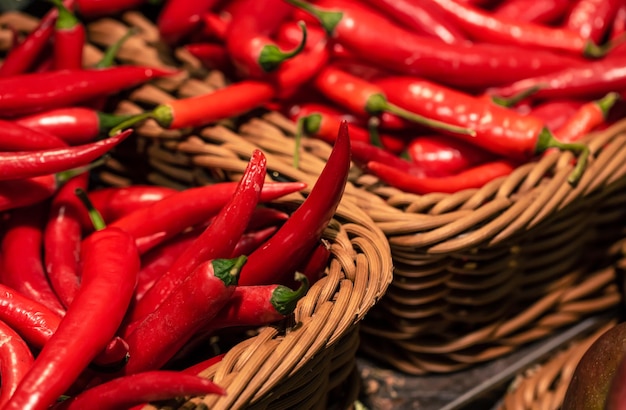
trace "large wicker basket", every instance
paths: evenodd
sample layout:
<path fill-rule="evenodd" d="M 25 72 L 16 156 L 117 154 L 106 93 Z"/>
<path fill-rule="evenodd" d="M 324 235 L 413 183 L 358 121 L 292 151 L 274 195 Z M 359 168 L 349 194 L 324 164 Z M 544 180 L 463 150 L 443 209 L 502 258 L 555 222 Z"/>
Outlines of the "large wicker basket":
<path fill-rule="evenodd" d="M 347 195 L 339 206 L 323 237 L 330 247 L 331 255 L 324 276 L 311 287 L 292 315 L 280 324 L 228 337 L 224 344 L 214 340 L 206 350 L 224 349 L 228 351 L 220 362 L 201 372 L 226 389 L 228 394 L 223 397 L 197 397 L 160 404 L 163 408 L 192 408 L 235 409 L 241 408 L 304 409 L 350 408 L 358 396 L 360 381 L 355 359 L 359 343 L 359 325 L 366 314 L 382 296 L 392 279 L 392 262 L 389 246 L 383 233 Z M 244 119 L 227 119 L 223 123 L 197 130 L 171 131 L 161 129 L 154 123 L 148 122 L 138 128 L 135 135 L 117 148 L 105 166 L 97 171 L 98 183 L 113 186 L 123 186 L 133 183 L 151 183 L 181 188 L 238 179 L 257 145 L 243 137 L 239 123 Z M 90 43 L 85 47 L 85 64 L 90 65 L 100 58 L 103 49 L 124 35 L 131 25 L 140 30 L 122 46 L 118 57 L 123 63 L 182 68 L 179 75 L 157 81 L 114 99 L 109 102 L 121 112 L 136 112 L 142 106 L 159 103 L 169 99 L 210 91 L 225 84 L 222 73 L 203 70 L 199 63 L 179 50 L 167 50 L 158 40 L 158 34 L 153 24 L 139 12 L 128 12 L 119 20 L 106 18 L 92 22 L 88 27 Z M 308 147 L 301 157 L 301 167 L 297 170 L 270 151 L 266 151 L 268 176 L 306 182 L 309 186 L 300 193 L 290 195 L 267 205 L 290 212 L 303 202 L 325 163 L 331 147 L 321 145 Z M 0 15 L 0 21 L 18 22 L 11 26 L 27 31 L 33 27 L 33 18 L 14 12 Z M 252 120 L 246 127 L 255 127 Z M 347 191 L 356 189 L 350 185 Z"/>

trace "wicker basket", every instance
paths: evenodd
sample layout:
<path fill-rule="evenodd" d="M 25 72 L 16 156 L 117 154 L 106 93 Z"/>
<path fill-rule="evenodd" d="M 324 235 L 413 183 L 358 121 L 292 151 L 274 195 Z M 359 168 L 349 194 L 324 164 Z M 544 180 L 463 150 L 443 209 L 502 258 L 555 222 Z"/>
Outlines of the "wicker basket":
<path fill-rule="evenodd" d="M 237 409 L 241 408 L 304 409 L 350 408 L 358 397 L 360 382 L 355 360 L 359 342 L 359 323 L 384 293 L 392 278 L 392 262 L 389 246 L 383 233 L 361 209 L 346 195 L 322 237 L 330 246 L 331 256 L 324 276 L 311 287 L 292 315 L 281 324 L 227 337 L 223 344 L 214 340 L 206 350 L 228 349 L 223 359 L 201 373 L 227 389 L 226 397 L 196 397 L 162 404 L 161 408 L 186 408 Z M 237 124 L 244 119 L 234 119 L 199 130 L 163 130 L 150 120 L 138 128 L 134 136 L 116 148 L 111 159 L 97 173 L 99 183 L 109 186 L 124 186 L 134 183 L 150 183 L 181 188 L 238 179 L 242 174 L 256 145 L 242 137 Z M 181 74 L 158 80 L 111 100 L 109 104 L 121 112 L 137 112 L 143 106 L 160 103 L 169 99 L 211 91 L 226 84 L 220 72 L 206 72 L 196 60 L 179 50 L 169 50 L 158 41 L 158 33 L 153 23 L 137 12 L 127 12 L 119 20 L 106 18 L 88 24 L 89 42 L 85 48 L 85 65 L 99 61 L 104 48 L 123 36 L 131 26 L 138 28 L 138 33 L 125 42 L 118 55 L 122 63 L 181 68 Z M 268 181 L 270 175 L 309 183 L 307 189 L 268 204 L 286 211 L 293 211 L 305 198 L 320 172 L 330 151 L 329 146 L 311 146 L 309 151 L 302 153 L 300 170 L 289 166 L 271 152 L 267 153 Z M 33 28 L 32 19 L 19 13 L 0 15 L 0 21 L 23 21 L 18 29 L 26 31 Z"/>

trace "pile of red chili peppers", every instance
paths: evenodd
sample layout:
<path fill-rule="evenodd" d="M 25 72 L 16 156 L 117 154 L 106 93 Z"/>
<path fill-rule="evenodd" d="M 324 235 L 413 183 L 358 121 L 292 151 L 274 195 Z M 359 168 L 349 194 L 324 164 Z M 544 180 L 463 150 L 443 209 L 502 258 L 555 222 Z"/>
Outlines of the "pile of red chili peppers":
<path fill-rule="evenodd" d="M 626 3 L 616 0 L 253 0 L 165 1 L 158 5 L 148 0 L 54 0 L 34 31 L 16 34 L 0 65 L 0 305 L 0 407 L 9 409 L 88 408 L 117 409 L 185 395 L 225 394 L 223 388 L 196 374 L 221 359 L 220 355 L 181 369 L 189 352 L 223 329 L 264 326 L 284 319 L 326 268 L 330 251 L 321 238 L 342 197 L 351 161 L 390 185 L 411 193 L 452 192 L 479 187 L 554 148 L 573 152 L 577 157 L 569 182 L 575 184 L 584 172 L 589 153 L 580 138 L 623 117 L 622 95 L 626 92 Z M 290 215 L 266 204 L 305 187 L 299 182 L 267 182 L 266 161 L 262 151 L 254 151 L 241 180 L 181 190 L 138 184 L 123 188 L 95 186 L 90 175 L 112 149 L 133 135 L 132 126 L 150 118 L 165 128 L 199 127 L 262 107 L 281 111 L 297 122 L 302 136 L 320 138 L 334 145 L 332 153 L 306 200 Z M 83 66 L 83 45 L 89 40 L 84 24 L 102 17 L 114 17 L 131 8 L 153 13 L 163 44 L 185 48 L 208 68 L 222 70 L 232 82 L 214 93 L 170 101 L 133 117 L 107 112 L 107 98 L 177 71 L 145 66 L 116 65 L 115 54 L 122 43 L 115 44 L 94 67 Z"/>

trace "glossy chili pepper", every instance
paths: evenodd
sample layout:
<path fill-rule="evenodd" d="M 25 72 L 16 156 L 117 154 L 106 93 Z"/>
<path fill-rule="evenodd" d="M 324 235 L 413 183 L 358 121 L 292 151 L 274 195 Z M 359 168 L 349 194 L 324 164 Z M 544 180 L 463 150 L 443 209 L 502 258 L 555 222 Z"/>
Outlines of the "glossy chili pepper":
<path fill-rule="evenodd" d="M 361 142 L 371 144 L 371 136 L 367 129 L 363 128 L 360 121 L 355 117 L 335 108 L 331 106 L 317 103 L 304 103 L 293 107 L 289 115 L 293 121 L 301 121 L 303 132 L 307 135 L 314 136 L 332 144 L 335 140 L 337 136 L 337 131 L 342 120 L 349 121 L 350 138 L 352 142 Z M 393 153 L 399 153 L 405 148 L 406 144 L 403 139 L 384 133 L 379 135 L 382 146 L 387 150 Z"/>
<path fill-rule="evenodd" d="M 56 136 L 70 145 L 79 145 L 91 142 L 102 136 L 106 135 L 111 129 L 129 118 L 129 115 L 117 115 L 98 111 L 84 107 L 68 107 L 64 108 L 57 108 L 17 118 L 14 121 L 18 124 L 28 128 Z"/>
<path fill-rule="evenodd" d="M 585 102 L 581 100 L 567 99 L 555 99 L 553 100 L 547 100 L 532 107 L 529 112 L 532 116 L 544 122 L 545 126 L 552 131 L 556 130 L 566 123 L 568 119 L 574 115 Z"/>
<path fill-rule="evenodd" d="M 231 257 L 237 243 L 246 229 L 258 203 L 266 174 L 266 160 L 264 154 L 259 150 L 255 150 L 237 186 L 236 191 L 204 231 L 174 262 L 170 267 L 154 284 L 130 311 L 126 318 L 131 327 L 133 322 L 143 319 L 156 309 L 171 292 L 184 281 L 193 269 L 201 263 L 208 260 Z"/>
<path fill-rule="evenodd" d="M 554 27 L 538 24 L 503 19 L 479 8 L 457 2 L 453 0 L 431 0 L 433 4 L 439 6 L 445 17 L 452 20 L 476 40 L 496 43 L 516 45 L 526 47 L 534 47 L 561 52 L 565 52 L 592 57 L 600 57 L 605 54 L 608 49 L 597 45 L 588 38 L 573 30 L 566 28 Z"/>
<path fill-rule="evenodd" d="M 530 22 L 538 24 L 550 24 L 560 20 L 565 14 L 571 3 L 569 0 L 546 0 L 542 1 L 528 0 L 505 0 L 497 5 L 493 11 L 494 15 L 502 19 L 516 19 L 521 22 Z"/>
<path fill-rule="evenodd" d="M 141 320 L 125 338 L 130 345 L 130 359 L 122 371 L 126 374 L 132 374 L 144 371 L 158 369 L 170 359 L 200 328 L 213 319 L 228 301 L 236 288 L 241 266 L 245 264 L 245 255 L 234 259 L 219 259 L 202 262 L 166 297 L 155 311 Z"/>
<path fill-rule="evenodd" d="M 614 40 L 619 38 L 626 33 L 626 4 L 622 4 L 618 9 L 613 20 L 610 30 L 609 39 Z M 622 42 L 621 47 L 617 44 L 616 48 L 618 47 L 625 51 L 625 48 Z"/>
<path fill-rule="evenodd" d="M 481 164 L 463 171 L 455 175 L 440 177 L 418 177 L 406 173 L 382 163 L 374 162 L 368 164 L 367 167 L 373 174 L 389 185 L 408 193 L 412 193 L 421 195 L 435 192 L 444 193 L 454 193 L 465 189 L 478 188 L 495 179 L 510 174 L 516 167 L 511 162 L 503 160 L 497 160 L 492 162 Z"/>
<path fill-rule="evenodd" d="M 501 87 L 492 87 L 488 92 L 493 95 L 502 96 L 512 95 L 532 87 L 540 87 L 534 94 L 534 98 L 541 99 L 583 98 L 587 100 L 595 98 L 600 98 L 610 92 L 626 89 L 626 55 L 617 55 L 610 55 L 602 59 L 588 62 L 583 65 L 575 66 L 545 75 L 534 75 Z"/>
<path fill-rule="evenodd" d="M 529 115 L 521 115 L 511 109 L 494 104 L 488 99 L 473 96 L 429 81 L 408 77 L 390 77 L 376 82 L 385 92 L 391 101 L 405 108 L 423 115 L 475 130 L 477 136 L 471 137 L 460 134 L 455 136 L 491 152 L 516 160 L 527 160 L 551 148 L 566 150 L 579 154 L 577 164 L 569 179 L 570 183 L 575 184 L 582 175 L 588 161 L 589 149 L 585 144 L 568 144 L 557 141 L 543 122 Z"/>
<path fill-rule="evenodd" d="M 317 90 L 336 103 L 357 114 L 364 115 L 377 115 L 383 112 L 389 112 L 411 121 L 436 129 L 442 129 L 452 132 L 473 135 L 472 130 L 457 126 L 414 113 L 389 102 L 383 90 L 373 84 L 332 66 L 327 66 L 316 76 L 315 85 Z"/>
<path fill-rule="evenodd" d="M 132 132 L 132 130 L 126 130 L 112 137 L 99 141 L 77 146 L 44 150 L 11 152 L 0 152 L 0 180 L 19 179 L 29 178 L 67 170 L 87 165 L 107 153 L 114 147 L 128 137 Z"/>
<path fill-rule="evenodd" d="M 216 0 L 207 0 L 185 1 L 167 0 L 164 4 L 157 18 L 157 26 L 161 38 L 167 43 L 171 45 L 179 42 L 197 28 L 201 22 L 201 16 L 206 12 L 211 10 L 219 2 Z"/>
<path fill-rule="evenodd" d="M 116 14 L 123 11 L 138 8 L 144 4 L 149 0 L 76 0 L 76 7 L 79 13 L 83 16 L 89 18 L 115 15 Z"/>
<path fill-rule="evenodd" d="M 86 37 L 86 31 L 84 26 L 71 10 L 64 6 L 62 0 L 52 0 L 52 2 L 57 9 L 58 14 L 55 23 L 55 30 L 53 40 L 54 54 L 53 52 L 54 69 L 58 70 L 67 69 L 78 69 L 82 68 L 83 62 L 83 49 L 85 45 Z"/>
<path fill-rule="evenodd" d="M 0 406 L 4 406 L 16 389 L 18 385 L 35 361 L 28 345 L 17 332 L 4 322 L 0 321 L 0 340 L 3 340 L 0 344 L 0 377 L 2 377 L 2 388 L 0 391 Z"/>
<path fill-rule="evenodd" d="M 43 242 L 43 252 L 46 271 L 51 287 L 65 308 L 69 307 L 78 289 L 80 281 L 79 276 L 79 259 L 82 236 L 83 226 L 90 218 L 81 202 L 75 195 L 76 188 L 87 189 L 89 174 L 85 173 L 71 179 L 60 188 L 53 199 L 44 229 Z"/>
<path fill-rule="evenodd" d="M 176 71 L 138 66 L 125 65 L 102 69 L 62 70 L 51 72 L 23 74 L 0 78 L 0 114 L 4 117 L 25 115 L 61 107 L 65 107 L 91 100 L 96 97 L 107 96 L 144 83 L 152 79 L 174 74 Z"/>
<path fill-rule="evenodd" d="M 619 0 L 576 0 L 569 10 L 562 26 L 586 39 L 589 39 L 598 45 L 603 39 L 615 17 L 619 8 L 624 3 Z"/>
<path fill-rule="evenodd" d="M 180 192 L 175 189 L 163 186 L 134 184 L 126 187 L 105 187 L 89 191 L 89 198 L 94 206 L 100 213 L 106 224 L 111 223 L 137 210 L 151 205 L 175 193 Z"/>
<path fill-rule="evenodd" d="M 59 179 L 53 174 L 37 177 L 14 180 L 0 181 L 0 211 L 5 211 L 35 204 L 53 196 L 59 186 Z"/>
<path fill-rule="evenodd" d="M 418 165 L 409 161 L 408 161 L 385 149 L 362 141 L 351 141 L 351 146 L 352 160 L 360 167 L 365 170 L 367 163 L 373 161 L 382 162 L 402 170 L 405 172 L 416 175 L 425 175 L 425 170 Z"/>
<path fill-rule="evenodd" d="M 464 44 L 447 44 L 438 40 L 415 34 L 399 26 L 370 8 L 365 7 L 361 3 L 342 0 L 317 0 L 314 6 L 301 0 L 286 0 L 322 19 L 327 30 L 332 33 L 333 38 L 361 59 L 379 67 L 383 67 L 398 73 L 423 76 L 442 83 L 476 89 L 512 82 L 527 77 L 529 72 L 545 74 L 559 69 L 570 68 L 581 64 L 580 59 L 541 50 L 531 50 L 527 48 L 480 43 Z"/>
<path fill-rule="evenodd" d="M 229 73 L 233 68 L 229 53 L 223 44 L 211 43 L 193 43 L 191 44 L 187 44 L 183 46 L 189 53 L 195 57 L 202 63 L 204 67 L 211 69 L 218 69 Z"/>
<path fill-rule="evenodd" d="M 155 244 L 148 239 L 156 234 L 166 233 L 160 240 L 173 236 L 187 228 L 201 223 L 219 212 L 230 200 L 237 188 L 237 182 L 224 182 L 211 185 L 187 189 L 167 197 L 145 208 L 140 209 L 119 219 L 111 224 L 130 233 L 138 240 L 141 254 Z M 265 183 L 261 192 L 260 201 L 264 203 L 301 190 L 307 185 L 301 182 L 287 182 L 285 183 Z M 142 245 L 142 239 L 146 240 L 146 244 Z"/>
<path fill-rule="evenodd" d="M 65 147 L 69 145 L 58 137 L 45 131 L 30 128 L 11 121 L 0 119 L 0 125 L 2 132 L 0 135 L 0 151 L 29 151 L 42 150 Z"/>
<path fill-rule="evenodd" d="M 443 176 L 455 174 L 476 165 L 495 160 L 495 155 L 490 152 L 464 141 L 452 137 L 441 135 L 417 136 L 408 144 L 407 153 L 412 162 L 421 168 L 426 176 Z M 385 163 L 385 161 L 372 159 L 375 161 Z"/>
<path fill-rule="evenodd" d="M 9 52 L 0 66 L 0 77 L 10 77 L 27 72 L 35 63 L 48 44 L 53 35 L 55 22 L 58 14 L 56 8 L 53 8 L 45 14 L 35 29 L 20 43 Z M 65 0 L 64 5 L 68 8 L 72 8 L 75 2 L 74 0 Z"/>
<path fill-rule="evenodd" d="M 274 226 L 271 226 L 257 230 L 244 233 L 236 244 L 231 256 L 234 257 L 242 255 L 247 255 L 259 248 L 266 241 L 277 231 L 278 227 Z"/>
<path fill-rule="evenodd" d="M 76 410 L 92 408 L 102 410 L 116 410 L 154 401 L 173 399 L 184 396 L 192 396 L 213 394 L 224 395 L 225 390 L 206 378 L 169 370 L 153 370 L 120 377 L 90 388 L 60 404 L 59 409 L 70 410 Z"/>
<path fill-rule="evenodd" d="M 619 93 L 610 93 L 601 99 L 589 102 L 581 106 L 577 112 L 564 124 L 555 131 L 555 137 L 560 141 L 568 143 L 577 141 L 586 135 L 600 125 L 604 123 L 611 109 L 619 98 Z"/>
<path fill-rule="evenodd" d="M 202 23 L 202 34 L 212 40 L 216 40 L 222 42 L 224 42 L 226 38 L 226 34 L 231 20 L 230 16 L 227 17 L 219 13 L 207 12 L 202 14 L 200 18 Z"/>
<path fill-rule="evenodd" d="M 232 17 L 226 37 L 226 47 L 240 76 L 244 78 L 263 78 L 267 73 L 275 70 L 285 61 L 293 57 L 302 51 L 306 43 L 306 28 L 302 28 L 303 34 L 300 42 L 294 50 L 284 51 L 276 44 L 270 36 L 276 31 L 281 23 L 288 18 L 292 11 L 291 5 L 281 0 L 244 0 L 241 7 L 238 7 Z M 263 11 L 267 9 L 272 9 L 271 14 Z"/>
<path fill-rule="evenodd" d="M 25 376 L 7 405 L 5 409 L 46 409 L 56 401 L 58 397 L 66 391 L 98 353 L 103 349 L 115 334 L 131 301 L 139 266 L 139 256 L 132 237 L 120 229 L 107 227 L 92 234 L 84 241 L 81 251 L 82 270 L 81 275 L 81 286 L 59 327 L 42 349 L 30 371 Z"/>
<path fill-rule="evenodd" d="M 29 207 L 25 207 L 13 210 L 6 225 L 6 230 L 1 244 L 2 252 L 2 271 L 0 275 L 1 282 L 30 298 L 38 301 L 61 316 L 65 315 L 65 310 L 50 286 L 45 272 L 41 253 L 43 238 L 43 229 L 47 208 L 46 204 L 41 203 Z"/>
<path fill-rule="evenodd" d="M 280 24 L 276 30 L 275 37 L 278 44 L 282 47 L 297 47 L 302 42 L 303 32 L 301 23 L 298 21 L 288 20 Z M 308 25 L 306 29 L 307 34 L 306 38 L 305 49 L 309 49 L 313 46 L 321 41 L 323 41 L 326 36 L 325 31 L 320 26 Z"/>
<path fill-rule="evenodd" d="M 409 0 L 366 0 L 373 7 L 379 9 L 396 20 L 402 23 L 415 33 L 426 35 L 440 40 L 446 43 L 450 44 L 463 42 L 467 40 L 465 33 L 461 30 L 448 19 L 442 17 L 440 12 L 428 2 L 420 2 Z"/>
<path fill-rule="evenodd" d="M 305 258 L 303 262 L 297 271 L 302 273 L 307 279 L 310 287 L 323 277 L 329 264 L 331 253 L 331 246 L 325 240 L 321 240 L 320 242 L 310 254 L 309 256 Z"/>
<path fill-rule="evenodd" d="M 278 283 L 284 283 L 290 279 L 301 262 L 317 245 L 323 233 L 334 214 L 343 195 L 350 166 L 351 153 L 348 125 L 344 120 L 339 127 L 338 134 L 329 157 L 315 184 L 303 203 L 295 210 L 289 219 L 262 247 L 249 255 L 248 261 L 242 270 L 239 283 L 243 285 L 254 285 Z"/>

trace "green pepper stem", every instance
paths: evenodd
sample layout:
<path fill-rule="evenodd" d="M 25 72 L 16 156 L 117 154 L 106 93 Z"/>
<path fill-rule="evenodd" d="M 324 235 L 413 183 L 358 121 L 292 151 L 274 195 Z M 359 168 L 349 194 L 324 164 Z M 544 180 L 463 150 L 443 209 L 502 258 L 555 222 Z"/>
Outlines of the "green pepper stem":
<path fill-rule="evenodd" d="M 171 110 L 166 106 L 160 105 L 151 111 L 146 112 L 130 116 L 126 119 L 120 122 L 109 130 L 109 136 L 113 136 L 123 130 L 134 126 L 148 119 L 155 119 L 159 125 L 166 127 L 171 123 Z M 167 116 L 167 112 L 170 112 L 169 117 Z"/>
<path fill-rule="evenodd" d="M 565 143 L 558 141 L 550 131 L 545 127 L 541 132 L 538 139 L 535 151 L 536 153 L 540 153 L 550 148 L 555 148 L 564 151 L 570 151 L 578 155 L 576 166 L 568 178 L 568 182 L 573 186 L 577 185 L 586 168 L 590 154 L 591 154 L 588 146 L 582 143 Z"/>
<path fill-rule="evenodd" d="M 106 224 L 101 214 L 95 207 L 89 198 L 87 193 L 81 188 L 76 188 L 75 193 L 87 209 L 90 219 L 95 230 L 101 230 L 105 228 Z"/>
<path fill-rule="evenodd" d="M 73 12 L 68 9 L 63 3 L 62 0 L 48 0 L 57 8 L 58 14 L 55 24 L 56 29 L 66 30 L 71 29 L 81 24 L 80 20 L 76 16 Z"/>
<path fill-rule="evenodd" d="M 474 130 L 461 127 L 435 120 L 427 118 L 404 109 L 389 102 L 383 94 L 378 93 L 370 96 L 370 97 L 367 101 L 365 109 L 371 114 L 375 115 L 385 111 L 396 115 L 407 120 L 433 128 L 461 134 L 466 134 L 472 136 L 476 134 Z"/>
<path fill-rule="evenodd" d="M 102 165 L 106 162 L 110 155 L 106 154 L 98 159 L 84 166 L 74 168 L 56 173 L 55 176 L 56 181 L 60 184 L 64 184 L 70 179 L 76 176 L 89 171 L 97 167 Z"/>
<path fill-rule="evenodd" d="M 104 54 L 102 58 L 92 67 L 97 68 L 108 68 L 113 66 L 118 53 L 122 46 L 127 40 L 129 38 L 138 32 L 138 31 L 135 27 L 131 27 L 122 37 L 112 44 L 106 49 Z"/>
<path fill-rule="evenodd" d="M 269 44 L 263 47 L 259 57 L 258 63 L 265 72 L 270 72 L 275 70 L 285 61 L 297 55 L 303 51 L 305 47 L 307 38 L 307 30 L 306 25 L 303 21 L 299 21 L 298 24 L 302 31 L 302 38 L 299 44 L 292 51 L 282 51 L 276 44 Z"/>
<path fill-rule="evenodd" d="M 605 119 L 608 115 L 608 114 L 611 109 L 620 98 L 620 94 L 616 92 L 610 92 L 600 99 L 595 101 L 595 103 L 600 109 Z"/>
<path fill-rule="evenodd" d="M 336 27 L 343 17 L 343 13 L 323 9 L 315 6 L 305 1 L 299 0 L 285 0 L 290 4 L 307 12 L 317 19 L 328 34 L 331 35 L 333 34 Z"/>
<path fill-rule="evenodd" d="M 216 259 L 211 262 L 215 276 L 223 281 L 226 286 L 233 286 L 237 285 L 241 269 L 247 261 L 247 257 L 243 255 L 238 257 L 229 259 Z"/>
<path fill-rule="evenodd" d="M 370 143 L 375 146 L 383 148 L 382 139 L 381 141 L 379 130 L 378 128 L 380 124 L 380 120 L 376 117 L 371 117 L 367 123 L 367 127 L 370 140 Z"/>
<path fill-rule="evenodd" d="M 276 287 L 272 294 L 271 303 L 277 312 L 283 315 L 287 315 L 291 313 L 295 310 L 298 301 L 308 292 L 309 284 L 307 277 L 303 274 L 297 271 L 294 278 L 301 283 L 298 289 L 294 291 L 288 287 L 281 285 Z"/>
<path fill-rule="evenodd" d="M 587 41 L 583 50 L 583 54 L 585 57 L 596 58 L 600 58 L 604 57 L 607 53 L 617 46 L 623 43 L 626 39 L 626 33 L 624 33 L 609 41 L 605 44 L 599 45 L 590 40 Z"/>
<path fill-rule="evenodd" d="M 318 113 L 313 113 L 306 116 L 300 118 L 304 121 L 302 121 L 302 131 L 308 135 L 314 135 L 320 130 L 321 126 L 322 119 L 322 115 Z"/>
<path fill-rule="evenodd" d="M 519 92 L 509 97 L 491 96 L 492 103 L 509 108 L 514 106 L 525 99 L 539 91 L 542 87 L 542 84 L 538 84 L 533 86 Z"/>

